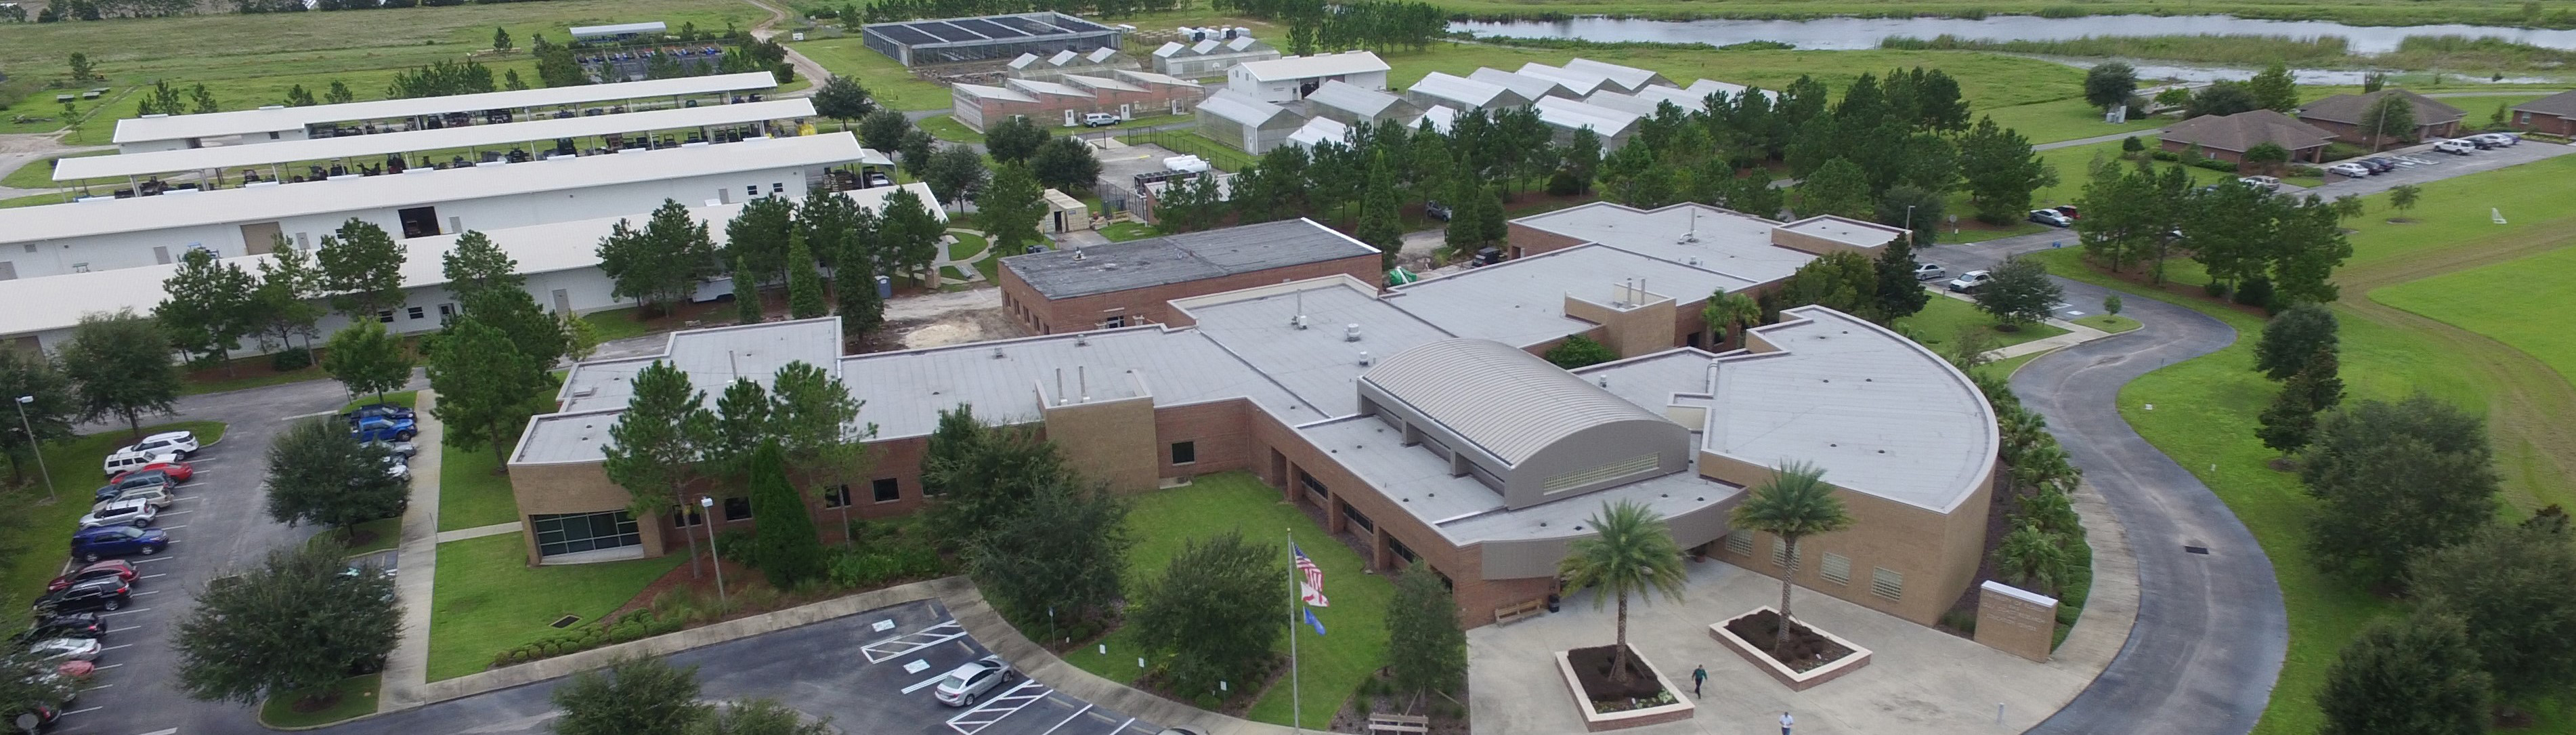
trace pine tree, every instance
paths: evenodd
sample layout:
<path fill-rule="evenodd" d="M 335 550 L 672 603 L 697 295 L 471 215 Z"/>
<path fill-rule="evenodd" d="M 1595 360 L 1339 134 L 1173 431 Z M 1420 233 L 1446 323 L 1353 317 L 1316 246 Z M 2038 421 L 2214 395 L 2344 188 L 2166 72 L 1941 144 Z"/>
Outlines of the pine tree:
<path fill-rule="evenodd" d="M 828 315 L 829 305 L 824 295 L 822 282 L 815 260 L 801 233 L 791 233 L 788 254 L 788 301 L 791 319 L 807 319 Z"/>
<path fill-rule="evenodd" d="M 878 291 L 875 247 L 881 222 L 872 211 L 859 210 L 839 241 L 840 250 L 835 257 L 835 294 L 845 336 L 860 336 L 874 331 L 883 324 L 884 302 Z"/>
<path fill-rule="evenodd" d="M 741 324 L 758 323 L 766 319 L 757 284 L 757 275 L 751 271 L 745 258 L 738 256 L 734 261 L 732 280 L 737 317 Z"/>
<path fill-rule="evenodd" d="M 553 407 L 545 392 L 554 385 L 547 367 L 518 352 L 503 331 L 476 321 L 471 314 L 454 322 L 432 342 L 427 373 L 438 398 L 431 412 L 445 424 L 445 441 L 461 449 L 490 449 L 496 462 L 502 460 L 524 430 L 530 416 Z"/>
<path fill-rule="evenodd" d="M 783 452 L 775 440 L 763 441 L 750 458 L 750 501 L 754 518 L 758 519 L 752 561 L 774 587 L 783 590 L 792 588 L 804 581 L 819 578 L 824 573 L 824 552 L 803 497 L 794 489 L 787 476 Z"/>
<path fill-rule="evenodd" d="M 1382 269 L 1391 270 L 1396 266 L 1403 244 L 1401 227 L 1398 220 L 1396 197 L 1385 154 L 1379 153 L 1372 156 L 1358 224 L 1355 232 L 1356 238 L 1382 251 Z"/>
<path fill-rule="evenodd" d="M 991 257 L 1020 253 L 1030 244 L 1044 241 L 1038 227 L 1045 215 L 1042 193 L 1029 166 L 1024 162 L 1009 162 L 1001 165 L 995 172 L 989 185 L 977 196 L 978 218 L 990 238 Z"/>

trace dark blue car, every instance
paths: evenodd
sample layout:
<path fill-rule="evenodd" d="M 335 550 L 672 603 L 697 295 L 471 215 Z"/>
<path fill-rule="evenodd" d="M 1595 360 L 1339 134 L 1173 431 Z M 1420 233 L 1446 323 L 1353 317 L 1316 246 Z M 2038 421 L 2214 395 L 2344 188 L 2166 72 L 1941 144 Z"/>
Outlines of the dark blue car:
<path fill-rule="evenodd" d="M 416 436 L 415 421 L 411 419 L 393 419 L 378 417 L 362 419 L 354 424 L 351 433 L 352 438 L 362 443 L 378 441 L 395 442 L 409 441 Z"/>
<path fill-rule="evenodd" d="M 83 529 L 75 533 L 71 542 L 71 555 L 85 562 L 93 562 L 103 558 L 130 555 L 153 555 L 165 550 L 170 540 L 167 532 L 161 529 L 147 529 L 128 526 L 106 526 Z"/>

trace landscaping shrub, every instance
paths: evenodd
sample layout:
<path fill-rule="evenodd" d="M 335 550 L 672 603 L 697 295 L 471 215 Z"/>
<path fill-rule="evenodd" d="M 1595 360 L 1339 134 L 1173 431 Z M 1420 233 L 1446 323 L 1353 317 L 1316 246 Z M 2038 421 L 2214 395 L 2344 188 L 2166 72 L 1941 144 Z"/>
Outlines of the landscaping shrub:
<path fill-rule="evenodd" d="M 2240 167 L 2238 163 L 2217 159 L 2204 158 L 2191 161 L 2190 165 L 2206 169 L 2230 173 L 2237 173 Z"/>
<path fill-rule="evenodd" d="M 1558 171 L 1549 178 L 1546 189 L 1549 194 L 1557 196 L 1572 196 L 1581 192 L 1582 184 L 1572 175 L 1563 171 Z"/>
<path fill-rule="evenodd" d="M 2247 279 L 2236 287 L 2233 299 L 2236 303 L 2264 308 L 2270 311 L 2274 305 L 2274 287 L 2267 277 L 2256 276 Z"/>
<path fill-rule="evenodd" d="M 2227 297 L 2231 290 L 2225 282 L 2214 280 L 2203 285 L 2205 294 L 2214 298 L 2222 298 Z"/>
<path fill-rule="evenodd" d="M 288 372 L 305 368 L 313 364 L 313 357 L 310 349 L 300 348 L 292 348 L 271 354 L 271 369 L 278 372 Z"/>
<path fill-rule="evenodd" d="M 2165 161 L 2179 161 L 2181 158 L 2179 154 L 2172 151 L 2158 150 L 2150 151 L 2150 156 L 2156 160 Z"/>
<path fill-rule="evenodd" d="M 739 528 L 725 530 L 717 534 L 714 542 L 715 552 L 723 558 L 733 559 L 736 563 L 748 565 L 752 557 L 753 538 L 750 530 Z"/>

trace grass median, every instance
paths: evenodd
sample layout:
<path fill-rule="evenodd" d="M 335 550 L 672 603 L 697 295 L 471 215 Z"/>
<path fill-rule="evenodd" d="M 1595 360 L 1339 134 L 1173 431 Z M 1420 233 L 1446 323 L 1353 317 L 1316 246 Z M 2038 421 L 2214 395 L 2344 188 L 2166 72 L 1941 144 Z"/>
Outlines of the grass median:
<path fill-rule="evenodd" d="M 68 540 L 78 527 L 78 519 L 90 510 L 93 489 L 98 487 L 104 458 L 113 450 L 130 444 L 135 435 L 124 428 L 47 445 L 43 452 L 44 473 L 31 466 L 22 473 L 28 485 L 0 492 L 0 503 L 14 510 L 0 518 L 0 594 L 28 596 L 18 599 L 22 602 L 44 590 L 46 582 L 61 573 L 68 557 Z M 186 421 L 144 426 L 144 435 L 172 431 L 194 431 L 202 448 L 200 455 L 223 452 L 231 448 L 207 447 L 221 439 L 227 426 L 220 422 Z M 15 625 L 27 612 L 23 606 L 0 607 L 0 629 Z M 44 477 L 50 473 L 54 490 L 49 494 Z M 255 464 L 261 459 L 253 457 L 244 459 Z"/>
<path fill-rule="evenodd" d="M 439 449 L 441 453 L 439 523 L 439 531 L 459 530 L 518 521 L 520 516 L 508 476 L 495 473 L 499 463 L 489 450 L 467 451 L 442 443 Z"/>
<path fill-rule="evenodd" d="M 1333 606 L 1314 611 L 1327 627 L 1327 635 L 1317 637 L 1310 627 L 1296 626 L 1304 700 L 1296 708 L 1305 722 L 1327 723 L 1363 681 L 1384 665 L 1387 640 L 1383 622 L 1394 588 L 1387 578 L 1365 572 L 1362 557 L 1331 536 L 1300 509 L 1285 503 L 1280 493 L 1243 472 L 1199 476 L 1192 485 L 1135 496 L 1128 521 L 1138 545 L 1129 554 L 1129 589 L 1164 571 L 1186 542 L 1238 529 L 1254 542 L 1280 544 L 1288 534 L 1326 572 L 1326 592 Z M 1120 628 L 1093 645 L 1065 653 L 1064 659 L 1083 669 L 1121 683 L 1132 683 L 1142 674 L 1134 631 Z M 1291 691 L 1283 678 L 1256 699 L 1247 718 L 1280 725 L 1291 722 Z M 1288 572 L 1283 547 L 1280 573 Z M 1287 642 L 1283 637 L 1279 653 L 1285 657 Z"/>
<path fill-rule="evenodd" d="M 1937 351 L 1949 349 L 1945 346 L 1956 340 L 1963 330 L 1975 331 L 1992 338 L 1994 347 L 1999 348 L 2065 334 L 2067 330 L 2043 323 L 2026 324 L 2010 331 L 2001 331 L 1999 322 L 1970 302 L 1934 294 L 1921 312 L 1894 321 L 1896 326 L 1911 328 L 1921 336 L 1925 344 Z"/>
<path fill-rule="evenodd" d="M 483 671 L 498 653 L 563 632 L 550 624 L 565 616 L 577 616 L 582 623 L 592 622 L 630 601 L 649 584 L 684 561 L 683 555 L 601 563 L 527 567 L 523 539 L 515 533 L 439 544 L 434 584 L 427 678 L 433 682 Z"/>

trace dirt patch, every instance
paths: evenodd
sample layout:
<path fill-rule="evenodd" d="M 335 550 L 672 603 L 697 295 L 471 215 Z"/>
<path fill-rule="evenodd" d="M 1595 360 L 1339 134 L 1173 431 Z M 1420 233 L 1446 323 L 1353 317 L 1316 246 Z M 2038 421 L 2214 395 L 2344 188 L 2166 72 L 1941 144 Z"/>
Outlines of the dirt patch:
<path fill-rule="evenodd" d="M 1630 650 L 1624 680 L 1614 681 L 1611 676 L 1616 654 L 1622 646 L 1615 645 L 1573 649 L 1566 652 L 1576 679 L 1587 699 L 1595 703 L 1597 709 L 1604 711 L 1632 708 L 1632 700 L 1652 700 L 1665 693 L 1654 671 Z"/>
<path fill-rule="evenodd" d="M 599 620 L 614 621 L 635 610 L 648 608 L 652 601 L 668 591 L 680 589 L 694 589 L 706 595 L 716 595 L 716 569 L 706 566 L 708 560 L 702 558 L 694 560 L 699 564 L 697 575 L 692 576 L 692 564 L 682 563 L 655 580 L 624 604 Z M 727 583 L 736 591 L 762 578 L 751 569 L 736 562 L 728 561 L 721 566 Z M 702 541 L 698 546 L 699 557 L 706 557 L 706 544 Z M 688 553 L 684 548 L 676 553 Z"/>
<path fill-rule="evenodd" d="M 861 340 L 855 347 L 860 352 L 879 352 L 923 349 L 976 342 L 1018 338 L 1030 334 L 998 307 L 961 309 L 922 318 L 891 321 L 883 328 Z"/>
<path fill-rule="evenodd" d="M 1855 651 L 1814 631 L 1804 624 L 1791 623 L 1787 646 L 1777 652 L 1776 659 L 1794 671 L 1809 671 L 1851 655 Z M 1766 654 L 1773 652 L 1780 618 L 1776 611 L 1763 610 L 1730 621 L 1725 625 L 1729 631 Z"/>
<path fill-rule="evenodd" d="M 1357 693 L 1347 701 L 1345 708 L 1337 713 L 1330 724 L 1329 731 L 1337 733 L 1356 733 L 1369 732 L 1370 716 L 1376 714 L 1413 715 L 1427 717 L 1428 735 L 1470 735 L 1473 731 L 1465 703 L 1471 696 L 1463 685 L 1455 692 L 1435 691 L 1417 695 L 1391 693 L 1385 670 L 1381 669 L 1376 676 L 1362 685 Z"/>

